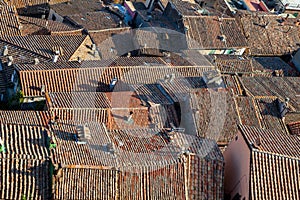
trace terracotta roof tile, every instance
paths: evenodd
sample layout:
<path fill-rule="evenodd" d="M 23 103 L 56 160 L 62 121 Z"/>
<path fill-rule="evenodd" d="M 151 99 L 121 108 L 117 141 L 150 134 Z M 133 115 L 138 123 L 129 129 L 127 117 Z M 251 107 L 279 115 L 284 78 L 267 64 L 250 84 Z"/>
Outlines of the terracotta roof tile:
<path fill-rule="evenodd" d="M 74 134 L 74 125 L 69 121 L 52 127 L 57 143 L 57 148 L 52 151 L 54 163 L 62 163 L 62 174 L 61 178 L 57 180 L 54 188 L 56 197 L 68 197 L 72 198 L 76 193 L 76 197 L 95 198 L 99 198 L 104 193 L 109 196 L 113 197 L 115 195 L 123 199 L 138 199 L 143 198 L 148 195 L 149 199 L 172 197 L 176 198 L 181 197 L 205 194 L 215 199 L 220 199 L 223 197 L 222 184 L 216 184 L 215 180 L 223 182 L 223 167 L 224 161 L 222 155 L 214 141 L 198 138 L 180 133 L 174 132 L 174 137 L 171 142 L 167 135 L 168 131 L 161 129 L 136 129 L 118 130 L 108 133 L 98 125 L 89 123 L 92 137 L 96 137 L 85 145 L 77 145 L 70 134 Z M 178 155 L 185 144 L 190 152 L 194 154 L 185 158 L 190 159 L 189 166 L 194 169 L 188 172 L 190 176 L 185 175 L 184 172 L 187 166 L 181 161 L 183 157 L 178 158 Z M 200 183 L 208 187 L 215 187 L 214 192 L 209 193 L 207 190 L 201 190 Z M 87 193 L 83 189 L 87 185 L 94 185 Z M 190 183 L 187 188 L 189 192 L 185 194 L 185 180 Z M 76 191 L 71 189 L 74 182 L 77 182 Z M 199 182 L 190 177 L 201 177 Z M 102 165 L 93 167 L 97 163 Z M 83 151 L 85 156 L 80 156 Z M 204 172 L 207 176 L 201 176 Z M 87 175 L 89 181 L 86 183 Z M 69 191 L 66 195 L 65 191 Z"/>
<path fill-rule="evenodd" d="M 94 31 L 101 30 L 118 28 L 125 27 L 125 25 L 121 25 L 119 24 L 120 20 L 123 23 L 122 21 L 117 15 L 110 13 L 102 11 L 96 11 L 98 12 L 94 12 L 80 13 L 72 15 L 68 15 L 67 18 L 69 20 L 78 26 L 79 26 L 89 31 Z"/>
<path fill-rule="evenodd" d="M 253 95 L 256 96 L 276 96 L 283 100 L 288 97 L 289 99 L 290 97 L 290 105 L 296 110 L 300 110 L 299 105 L 300 107 L 299 100 L 299 96 L 300 90 L 298 85 L 300 80 L 299 77 L 270 77 L 272 78 L 264 77 L 241 77 L 240 80 L 242 81 L 243 85 L 247 90 L 249 92 Z"/>
<path fill-rule="evenodd" d="M 31 126 L 39 126 L 43 127 L 47 126 L 48 122 L 48 120 L 50 117 L 49 113 L 46 111 L 24 111 L 10 110 L 12 111 L 5 110 L 1 110 L 0 113 L 0 123 L 5 124 L 3 123 L 10 124 L 28 125 Z"/>
<path fill-rule="evenodd" d="M 258 107 L 258 112 L 260 113 L 261 119 L 261 124 L 263 128 L 268 129 L 274 129 L 278 131 L 279 132 L 286 133 L 286 128 L 283 122 L 280 117 L 280 113 L 278 107 L 278 103 L 276 99 L 276 97 L 271 98 L 269 97 L 259 97 L 261 98 L 256 98 L 256 102 Z"/>
<path fill-rule="evenodd" d="M 82 36 L 78 35 L 70 36 L 62 36 L 40 35 L 30 35 L 28 36 L 3 37 L 2 40 L 13 45 L 17 46 L 17 47 L 25 49 L 41 56 L 51 59 L 53 58 L 53 48 L 62 48 L 61 56 L 59 56 L 59 60 L 68 61 L 75 52 L 88 36 Z"/>
<path fill-rule="evenodd" d="M 292 122 L 288 124 L 288 127 L 291 134 L 300 136 L 300 121 L 296 121 L 298 122 Z"/>
<path fill-rule="evenodd" d="M 7 184 L 1 184 L 0 189 L 0 199 L 20 199 L 24 198 L 41 199 L 51 199 L 51 185 L 49 180 L 51 180 L 50 173 L 50 162 L 45 161 L 41 160 L 23 159 L 9 158 L 0 158 L 0 166 L 1 170 L 0 175 L 2 182 Z"/>
<path fill-rule="evenodd" d="M 198 136 L 216 140 L 221 144 L 227 144 L 233 138 L 234 134 L 237 130 L 237 124 L 239 124 L 239 118 L 237 113 L 235 101 L 231 92 L 223 89 L 216 91 L 209 89 L 197 89 L 190 92 L 190 97 L 186 103 L 181 105 L 182 114 L 181 119 L 182 122 L 191 134 L 197 134 Z M 193 126 L 195 126 L 195 130 L 193 130 Z"/>
<path fill-rule="evenodd" d="M 293 68 L 282 60 L 281 58 L 277 57 L 254 57 L 255 61 L 262 65 L 265 70 L 269 70 L 273 72 L 276 70 L 282 70 L 284 76 L 299 76 L 299 72 L 297 72 L 297 70 Z"/>
<path fill-rule="evenodd" d="M 46 0 L 35 0 L 31 1 L 29 0 L 9 0 L 11 1 L 5 0 L 6 1 L 8 5 L 14 6 L 18 9 L 19 8 L 23 8 L 39 5 L 46 4 L 49 2 Z"/>
<path fill-rule="evenodd" d="M 22 25 L 23 26 L 22 31 L 22 35 L 42 35 L 46 34 L 57 35 L 81 35 L 82 29 L 77 29 L 70 26 L 66 24 L 64 24 L 60 22 L 49 20 L 24 16 L 20 16 L 19 18 Z"/>
<path fill-rule="evenodd" d="M 116 170 L 106 170 L 88 169 L 84 169 L 62 168 L 62 175 L 55 183 L 53 187 L 54 191 L 53 199 L 100 199 L 107 200 L 116 198 L 118 189 L 118 176 L 119 172 Z"/>
<path fill-rule="evenodd" d="M 257 103 L 254 98 L 250 97 L 245 97 L 239 96 L 241 97 L 236 97 L 237 107 L 238 112 L 241 120 L 241 124 L 251 126 L 262 128 L 262 121 L 260 118 L 260 114 Z"/>
<path fill-rule="evenodd" d="M 300 142 L 298 136 L 294 135 L 283 134 L 283 133 L 276 130 L 270 130 L 247 126 L 240 126 L 240 130 L 241 130 L 246 140 L 249 145 L 253 144 L 251 148 L 256 149 L 263 152 L 274 153 L 274 154 L 281 155 L 292 158 L 298 158 L 299 160 L 300 154 L 299 150 Z M 259 144 L 257 141 L 259 137 Z"/>
<path fill-rule="evenodd" d="M 6 45 L 8 50 L 8 54 L 7 56 L 3 56 L 1 55 L 0 57 L 3 64 L 3 70 L 7 65 L 8 61 L 8 57 L 11 56 L 13 57 L 13 64 L 22 63 L 33 64 L 35 58 L 38 58 L 40 62 L 47 61 L 47 60 L 49 61 L 50 59 L 38 54 L 31 51 L 15 45 L 13 45 L 5 41 L 1 40 L 0 41 L 0 48 L 3 50 Z M 10 66 L 5 68 L 12 68 L 10 69 L 14 68 Z M 10 78 L 11 74 L 9 77 Z"/>
<path fill-rule="evenodd" d="M 284 23 L 280 23 L 281 17 L 275 15 L 257 14 L 247 12 L 239 16 L 248 44 L 250 47 L 251 55 L 273 56 L 275 55 L 279 56 L 283 55 L 288 54 L 298 49 L 297 43 L 299 42 L 300 38 L 298 33 L 299 31 L 299 27 L 295 26 L 295 24 L 288 21 Z"/>
<path fill-rule="evenodd" d="M 287 199 L 299 199 L 299 185 L 300 179 L 299 177 L 300 163 L 299 159 L 294 159 L 288 158 L 284 156 L 265 153 L 260 151 L 252 151 L 251 159 L 252 165 L 251 169 L 250 186 L 250 190 L 251 196 L 259 199 L 277 199 L 277 200 L 286 198 Z"/>
<path fill-rule="evenodd" d="M 111 104 L 109 100 L 104 93 L 99 93 L 93 92 L 95 93 L 89 92 L 61 92 L 57 93 L 49 93 L 49 97 L 48 95 L 49 100 L 48 105 L 50 109 L 53 108 L 88 108 L 92 109 L 95 108 L 107 108 L 111 107 Z"/>
<path fill-rule="evenodd" d="M 50 67 L 44 66 L 45 64 L 38 65 L 38 67 L 46 70 L 34 70 L 35 66 L 30 67 L 28 66 L 23 66 L 19 67 L 18 71 L 21 83 L 22 90 L 25 96 L 37 96 L 41 95 L 39 89 L 42 85 L 46 86 L 46 92 L 59 92 L 82 91 L 109 91 L 109 84 L 113 78 L 117 78 L 125 84 L 141 84 L 156 83 L 158 79 L 163 79 L 166 75 L 174 73 L 177 77 L 198 77 L 202 75 L 203 71 L 206 71 L 212 67 L 182 66 L 138 66 L 116 67 L 103 67 L 103 62 L 87 61 L 82 62 L 81 68 L 76 68 L 77 65 L 69 67 L 70 65 L 65 66 L 60 64 L 55 65 L 55 69 L 51 69 Z M 65 70 L 59 70 L 59 68 L 63 69 Z"/>
<path fill-rule="evenodd" d="M 224 18 L 219 22 L 218 17 L 210 16 L 206 16 L 198 17 L 184 17 L 183 22 L 184 26 L 188 27 L 188 31 L 186 31 L 187 40 L 189 48 L 194 49 L 200 49 L 198 48 L 207 49 L 217 49 L 232 48 L 236 48 L 247 47 L 245 37 L 242 32 L 239 28 L 237 23 L 234 18 Z M 226 42 L 222 41 L 218 38 L 222 36 L 225 37 Z"/>
<path fill-rule="evenodd" d="M 65 16 L 77 14 L 81 13 L 85 13 L 90 12 L 99 11 L 102 7 L 100 2 L 96 0 L 88 1 L 90 0 L 72 0 L 70 1 L 63 2 L 61 3 L 53 4 L 49 7 L 52 9 L 58 14 L 63 17 Z M 51 5 L 51 0 L 50 3 Z"/>
<path fill-rule="evenodd" d="M 13 6 L 1 6 L 0 12 L 0 16 L 1 20 L 0 23 L 0 36 L 16 36 L 21 35 L 19 19 L 18 21 L 18 15 L 15 7 Z"/>
<path fill-rule="evenodd" d="M 46 159 L 49 155 L 47 147 L 47 143 L 48 133 L 44 128 L 34 126 L 22 125 L 17 125 L 1 124 L 1 129 L 0 136 L 3 140 L 6 151 L 7 152 L 0 157 L 12 156 L 16 158 L 27 159 L 38 159 L 42 160 Z"/>

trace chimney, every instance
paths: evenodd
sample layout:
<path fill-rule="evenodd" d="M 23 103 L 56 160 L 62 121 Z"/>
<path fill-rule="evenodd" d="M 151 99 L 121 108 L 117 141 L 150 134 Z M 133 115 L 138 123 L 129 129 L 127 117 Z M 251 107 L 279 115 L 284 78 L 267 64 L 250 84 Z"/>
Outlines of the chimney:
<path fill-rule="evenodd" d="M 188 32 L 190 27 L 187 25 L 185 26 L 184 27 L 185 32 Z"/>
<path fill-rule="evenodd" d="M 113 90 L 118 80 L 116 77 L 111 80 L 109 88 L 111 92 Z"/>
<path fill-rule="evenodd" d="M 77 60 L 80 64 L 82 61 L 83 60 L 79 57 L 78 56 Z"/>
<path fill-rule="evenodd" d="M 36 58 L 34 60 L 34 65 L 35 65 L 39 64 L 39 60 L 40 59 Z"/>
<path fill-rule="evenodd" d="M 18 28 L 18 30 L 21 30 L 23 28 L 22 25 L 19 25 Z"/>
<path fill-rule="evenodd" d="M 56 63 L 58 61 L 59 55 L 55 54 L 53 58 L 53 63 Z"/>
<path fill-rule="evenodd" d="M 45 93 L 45 85 L 42 85 L 41 88 L 41 94 L 44 95 Z"/>
<path fill-rule="evenodd" d="M 13 63 L 13 58 L 14 57 L 10 56 L 8 58 L 8 64 L 6 65 L 11 66 Z"/>
<path fill-rule="evenodd" d="M 256 146 L 260 146 L 261 144 L 261 137 L 257 137 L 259 138 L 256 138 L 255 143 Z"/>
<path fill-rule="evenodd" d="M 220 41 L 225 42 L 226 42 L 226 36 L 225 35 L 221 35 L 217 37 L 219 38 L 217 39 L 220 39 Z"/>
<path fill-rule="evenodd" d="M 8 47 L 6 46 L 4 46 L 2 54 L 2 56 L 7 56 L 8 54 Z"/>
<path fill-rule="evenodd" d="M 170 77 L 170 82 L 173 82 L 175 78 L 176 77 L 174 73 L 172 73 Z"/>
<path fill-rule="evenodd" d="M 131 53 L 129 51 L 127 54 L 127 57 L 131 57 Z"/>
<path fill-rule="evenodd" d="M 92 44 L 91 46 L 91 50 L 94 51 L 96 50 L 96 44 Z"/>
<path fill-rule="evenodd" d="M 131 123 L 129 124 L 133 123 L 133 118 L 132 120 L 133 115 L 133 111 L 130 111 L 129 115 L 126 120 L 126 123 Z"/>
<path fill-rule="evenodd" d="M 59 50 L 55 50 L 54 52 L 53 63 L 56 63 L 58 60 L 60 52 Z"/>
<path fill-rule="evenodd" d="M 280 113 L 280 117 L 283 118 L 284 118 L 286 114 L 288 111 L 288 106 L 290 99 L 287 97 L 283 103 L 281 100 L 277 99 L 279 111 Z"/>

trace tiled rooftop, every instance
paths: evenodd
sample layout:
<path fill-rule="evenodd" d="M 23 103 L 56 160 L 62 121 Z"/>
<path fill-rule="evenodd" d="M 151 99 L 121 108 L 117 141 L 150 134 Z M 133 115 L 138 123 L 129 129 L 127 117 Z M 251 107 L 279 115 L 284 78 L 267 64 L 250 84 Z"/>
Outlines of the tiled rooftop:
<path fill-rule="evenodd" d="M 185 33 L 187 37 L 188 47 L 192 49 L 215 49 L 236 48 L 244 48 L 248 46 L 246 42 L 245 37 L 234 18 L 223 18 L 221 19 L 217 17 L 213 16 L 201 16 L 197 17 L 183 17 L 183 25 L 189 29 Z M 225 42 L 220 39 L 220 37 L 224 37 Z"/>
<path fill-rule="evenodd" d="M 51 151 L 55 164 L 61 163 L 62 168 L 60 177 L 55 181 L 54 188 L 56 197 L 71 198 L 75 195 L 86 198 L 100 198 L 103 193 L 107 195 L 104 199 L 116 195 L 123 199 L 138 199 L 145 198 L 144 195 L 148 195 L 149 199 L 163 199 L 172 197 L 177 198 L 186 196 L 199 198 L 203 195 L 216 199 L 222 199 L 223 195 L 222 189 L 223 175 L 223 158 L 214 141 L 198 138 L 180 133 L 173 132 L 173 140 L 168 137 L 168 131 L 160 129 L 136 129 L 118 130 L 111 132 L 106 132 L 101 125 L 93 124 L 88 125 L 91 131 L 92 139 L 85 145 L 79 145 L 71 138 L 75 127 L 70 121 L 65 123 L 61 122 L 51 128 L 56 139 L 57 147 Z M 189 160 L 187 166 L 183 162 L 184 158 L 179 155 L 181 151 L 180 146 L 188 148 L 192 155 L 185 157 Z M 201 184 L 207 187 L 214 187 L 214 193 L 201 188 L 198 181 L 194 181 L 194 177 L 201 177 Z M 85 192 L 86 185 L 94 185 L 88 192 Z M 73 188 L 74 179 L 77 183 L 75 191 Z M 184 173 L 187 168 L 194 170 L 188 170 L 189 176 Z M 184 184 L 185 180 L 190 183 L 187 187 Z M 210 168 L 206 166 L 213 163 Z M 83 151 L 86 156 L 81 156 Z M 221 184 L 214 182 L 219 180 Z M 186 194 L 185 187 L 188 189 Z M 147 191 L 143 193 L 140 191 Z"/>
<path fill-rule="evenodd" d="M 0 26 L 0 36 L 16 36 L 21 35 L 20 26 L 21 28 L 18 18 L 18 16 L 16 8 L 13 6 L 1 6 L 0 13 L 0 19 L 1 17 Z"/>
<path fill-rule="evenodd" d="M 300 142 L 298 136 L 294 135 L 283 134 L 280 132 L 276 130 L 270 130 L 247 126 L 240 126 L 240 130 L 241 130 L 248 144 L 249 146 L 250 144 L 251 149 L 255 149 L 266 153 L 275 154 L 285 156 L 291 158 L 295 158 L 299 159 L 300 155 L 299 149 L 300 145 Z M 259 143 L 257 142 L 259 139 Z"/>
<path fill-rule="evenodd" d="M 122 21 L 117 15 L 110 13 L 102 11 L 96 11 L 98 12 L 94 12 L 80 13 L 72 15 L 68 15 L 67 19 L 72 22 L 78 26 L 83 28 L 89 31 L 93 31 L 109 29 L 120 28 L 126 26 L 121 24 L 120 25 L 120 20 L 123 23 Z"/>
<path fill-rule="evenodd" d="M 52 59 L 53 57 L 53 52 L 54 48 L 61 48 L 62 53 L 60 51 L 61 56 L 59 56 L 59 60 L 68 61 L 75 52 L 82 44 L 84 41 L 88 36 L 75 35 L 73 36 L 62 36 L 40 35 L 30 35 L 28 36 L 3 37 L 2 40 L 15 46 L 32 52 L 46 58 Z"/>
<path fill-rule="evenodd" d="M 96 0 L 71 0 L 69 1 L 63 2 L 61 3 L 53 4 L 49 7 L 52 9 L 61 16 L 63 17 L 65 16 L 83 13 L 84 14 L 88 12 L 93 12 L 101 10 L 102 6 L 100 2 Z"/>
<path fill-rule="evenodd" d="M 50 171 L 50 163 L 46 161 L 30 159 L 6 158 L 1 157 L 0 162 L 0 168 L 1 170 L 0 175 L 0 179 L 2 183 L 0 187 L 0 199 L 20 199 L 24 198 L 39 199 L 51 199 L 51 187 L 50 182 L 51 178 L 49 173 Z"/>
<path fill-rule="evenodd" d="M 43 19 L 31 17 L 24 16 L 20 16 L 19 19 L 20 23 L 22 26 L 22 35 L 49 35 L 47 34 L 56 35 L 81 35 L 82 29 L 77 28 L 77 29 L 63 23 L 50 20 Z"/>
<path fill-rule="evenodd" d="M 248 126 L 244 126 L 240 125 L 239 127 L 245 140 L 251 150 L 250 161 L 250 179 L 249 192 L 251 197 L 262 199 L 298 199 L 299 195 L 299 175 L 300 163 L 299 157 L 300 155 L 299 150 L 300 142 L 298 136 L 294 135 L 283 134 L 275 130 L 269 130 Z"/>
<path fill-rule="evenodd" d="M 92 92 L 99 91 L 109 91 L 109 84 L 113 78 L 117 78 L 125 84 L 141 84 L 156 83 L 157 80 L 164 79 L 166 75 L 175 74 L 176 77 L 197 77 L 202 76 L 203 71 L 208 71 L 213 67 L 189 66 L 138 66 L 116 67 L 103 67 L 103 61 L 96 62 L 94 61 L 84 61 L 79 69 L 77 65 L 69 67 L 69 63 L 68 66 L 57 64 L 54 70 L 46 65 L 42 64 L 37 67 L 44 70 L 34 70 L 36 66 L 21 66 L 17 68 L 20 76 L 20 83 L 25 96 L 40 96 L 40 87 L 45 84 L 45 92 L 55 92 L 88 91 Z M 51 67 L 54 64 L 50 64 Z"/>
<path fill-rule="evenodd" d="M 274 96 L 278 97 L 283 101 L 287 96 L 290 100 L 291 109 L 296 111 L 300 110 L 299 97 L 300 91 L 299 86 L 300 78 L 298 77 L 270 77 L 272 78 L 264 77 L 241 77 L 240 80 L 241 80 L 243 85 L 247 90 L 248 92 L 254 96 Z"/>
<path fill-rule="evenodd" d="M 101 108 L 107 108 L 111 107 L 111 104 L 109 100 L 104 93 L 99 93 L 93 92 L 95 93 L 89 92 L 61 92 L 57 93 L 49 93 L 48 99 L 49 97 L 48 105 L 50 109 L 53 108 L 88 108 L 92 109 Z"/>
<path fill-rule="evenodd" d="M 6 110 L 1 110 L 0 113 L 0 123 L 5 124 L 17 124 L 21 125 L 38 126 L 43 127 L 47 126 L 48 122 L 48 120 L 50 117 L 49 113 L 46 111 L 24 111 L 10 110 L 12 111 Z"/>
<path fill-rule="evenodd" d="M 237 130 L 237 124 L 239 124 L 239 119 L 236 108 L 236 104 L 234 100 L 233 96 L 231 92 L 223 89 L 216 91 L 209 89 L 198 89 L 190 92 L 190 97 L 186 103 L 181 105 L 182 114 L 181 119 L 185 121 L 185 128 L 190 130 L 190 134 L 196 133 L 198 136 L 216 140 L 220 144 L 224 145 L 231 141 L 234 135 Z M 192 126 L 188 123 L 192 123 L 196 126 L 196 130 L 193 130 Z"/>
<path fill-rule="evenodd" d="M 4 145 L 6 149 L 6 154 L 2 155 L 5 157 L 5 155 L 12 156 L 16 158 L 25 159 L 38 159 L 42 160 L 46 159 L 49 155 L 47 147 L 47 142 L 48 132 L 44 129 L 40 127 L 24 125 L 19 125 L 1 124 L 1 129 L 0 136 L 4 142 Z"/>
<path fill-rule="evenodd" d="M 248 43 L 250 47 L 250 51 L 251 55 L 258 56 L 279 56 L 291 53 L 299 48 L 297 45 L 300 39 L 299 32 L 299 26 L 295 26 L 294 20 L 288 19 L 284 23 L 279 23 L 283 18 L 275 15 L 256 14 L 248 12 L 241 12 L 237 17 L 240 21 Z"/>

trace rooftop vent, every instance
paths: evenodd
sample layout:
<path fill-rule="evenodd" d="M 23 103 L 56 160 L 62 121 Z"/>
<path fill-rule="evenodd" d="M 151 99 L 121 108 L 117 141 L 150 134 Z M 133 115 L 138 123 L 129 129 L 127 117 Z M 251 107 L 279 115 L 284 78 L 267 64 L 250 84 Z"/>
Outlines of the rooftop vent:
<path fill-rule="evenodd" d="M 3 49 L 2 56 L 7 56 L 8 54 L 8 46 L 4 46 Z"/>
<path fill-rule="evenodd" d="M 185 26 L 184 27 L 185 32 L 189 31 L 190 27 L 187 25 Z"/>
<path fill-rule="evenodd" d="M 40 59 L 36 58 L 34 60 L 34 65 L 35 65 L 39 64 L 39 60 Z"/>
<path fill-rule="evenodd" d="M 91 137 L 92 139 L 89 127 L 88 127 L 87 124 L 83 125 L 77 126 L 76 131 L 76 143 L 79 144 L 86 144 L 89 139 L 90 141 Z"/>
<path fill-rule="evenodd" d="M 286 114 L 289 110 L 288 107 L 290 99 L 287 97 L 284 101 L 284 102 L 278 99 L 277 98 L 278 106 L 281 119 L 282 118 L 284 118 Z"/>
<path fill-rule="evenodd" d="M 129 115 L 125 121 L 125 123 L 130 124 L 134 123 L 133 122 L 133 118 L 132 120 L 133 115 L 133 111 L 130 111 Z"/>
<path fill-rule="evenodd" d="M 212 88 L 214 88 L 225 87 L 223 81 L 222 77 L 221 76 L 218 71 L 214 70 L 210 70 L 212 71 L 207 71 L 203 72 L 203 79 L 207 86 L 207 87 Z"/>
<path fill-rule="evenodd" d="M 77 59 L 78 63 L 81 63 L 82 61 L 81 57 L 78 57 Z"/>
<path fill-rule="evenodd" d="M 261 137 L 257 137 L 259 138 L 256 138 L 255 143 L 256 146 L 260 146 L 261 144 Z"/>
<path fill-rule="evenodd" d="M 44 95 L 45 93 L 45 85 L 42 85 L 41 88 L 41 94 Z"/>
<path fill-rule="evenodd" d="M 112 79 L 109 86 L 110 91 L 112 91 L 114 88 L 118 80 L 116 77 Z"/>
<path fill-rule="evenodd" d="M 185 132 L 185 128 L 177 127 L 171 122 L 170 124 L 171 130 L 171 132 L 180 132 L 184 133 Z"/>
<path fill-rule="evenodd" d="M 12 56 L 8 56 L 8 64 L 6 65 L 11 66 L 13 63 L 13 57 Z"/>
<path fill-rule="evenodd" d="M 53 57 L 53 61 L 52 59 L 53 63 L 56 63 L 58 61 L 59 55 L 57 54 L 56 53 Z"/>
<path fill-rule="evenodd" d="M 91 46 L 91 50 L 94 51 L 96 50 L 96 44 L 92 44 Z"/>
<path fill-rule="evenodd" d="M 219 38 L 218 39 L 223 42 L 226 42 L 226 36 L 225 35 L 221 35 L 217 37 Z"/>

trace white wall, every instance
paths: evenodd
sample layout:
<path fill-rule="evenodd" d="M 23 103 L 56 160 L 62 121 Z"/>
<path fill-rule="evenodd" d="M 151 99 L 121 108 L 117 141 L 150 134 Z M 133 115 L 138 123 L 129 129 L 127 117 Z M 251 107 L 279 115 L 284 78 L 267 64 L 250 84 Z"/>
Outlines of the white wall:
<path fill-rule="evenodd" d="M 245 196 L 245 200 L 249 200 L 249 190 L 250 184 L 249 186 L 250 168 L 250 150 L 240 132 L 239 132 L 236 137 L 228 146 L 223 154 L 225 159 L 225 194 L 231 194 L 231 200 L 238 192 L 241 196 L 242 200 Z"/>

